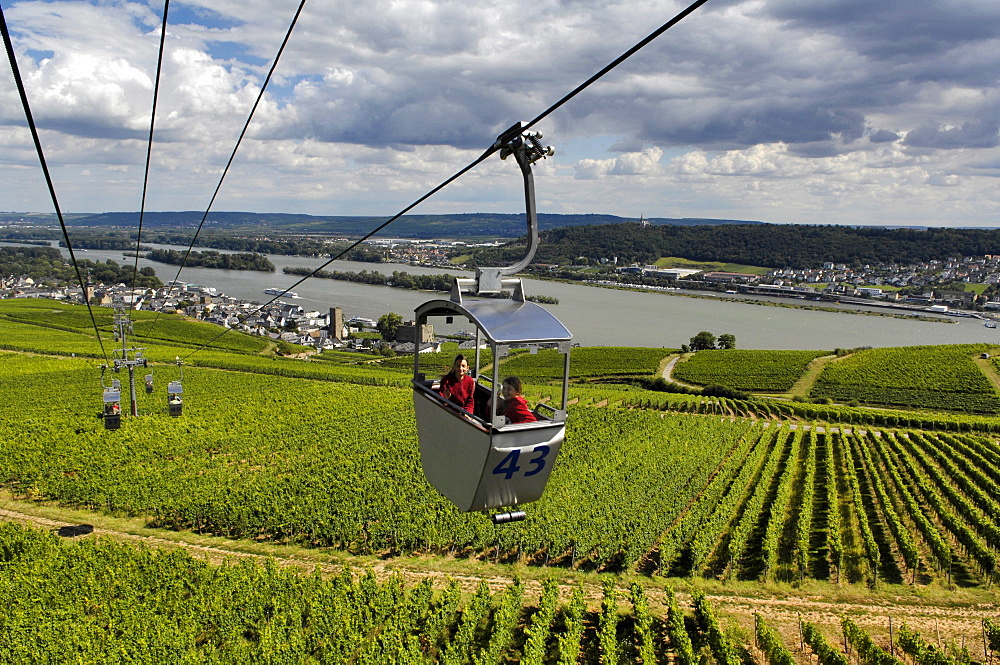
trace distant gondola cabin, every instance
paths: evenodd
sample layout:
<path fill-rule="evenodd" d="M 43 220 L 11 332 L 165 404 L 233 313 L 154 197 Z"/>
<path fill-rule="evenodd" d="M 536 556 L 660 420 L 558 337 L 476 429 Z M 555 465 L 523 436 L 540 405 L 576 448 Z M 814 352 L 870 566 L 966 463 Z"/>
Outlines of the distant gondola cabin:
<path fill-rule="evenodd" d="M 106 387 L 103 392 L 102 401 L 103 407 L 102 416 L 104 423 L 105 429 L 119 429 L 121 422 L 120 389 L 115 387 Z"/>

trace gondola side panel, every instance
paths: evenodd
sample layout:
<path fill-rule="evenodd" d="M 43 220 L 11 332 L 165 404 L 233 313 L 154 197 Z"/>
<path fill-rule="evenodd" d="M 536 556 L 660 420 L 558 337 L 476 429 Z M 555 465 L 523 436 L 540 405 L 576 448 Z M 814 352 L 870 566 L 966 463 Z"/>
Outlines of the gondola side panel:
<path fill-rule="evenodd" d="M 532 502 L 541 498 L 565 435 L 565 425 L 557 424 L 543 427 L 531 424 L 522 426 L 513 425 L 494 432 L 488 458 L 482 471 L 473 505 L 473 510 L 493 510 Z"/>
<path fill-rule="evenodd" d="M 477 494 L 479 482 L 491 450 L 489 433 L 448 409 L 442 407 L 438 400 L 415 390 L 413 397 L 420 447 L 421 462 L 424 473 L 431 485 L 464 512 L 476 510 L 474 500 Z"/>

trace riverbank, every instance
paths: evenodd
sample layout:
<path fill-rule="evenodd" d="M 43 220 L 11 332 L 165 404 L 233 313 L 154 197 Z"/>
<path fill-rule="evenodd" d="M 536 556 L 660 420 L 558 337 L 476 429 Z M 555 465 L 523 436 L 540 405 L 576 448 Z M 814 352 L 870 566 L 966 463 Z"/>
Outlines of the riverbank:
<path fill-rule="evenodd" d="M 884 312 L 826 306 L 811 305 L 806 303 L 788 303 L 763 300 L 756 298 L 740 297 L 741 294 L 722 294 L 717 292 L 695 293 L 678 288 L 658 287 L 649 287 L 593 281 L 552 278 L 531 274 L 532 279 L 623 291 L 646 293 L 706 300 L 733 302 L 789 309 L 798 309 L 815 311 L 885 317 L 916 321 L 940 323 L 958 323 L 958 321 L 941 317 L 918 313 L 908 314 L 900 312 Z M 858 307 L 874 307 L 879 306 L 872 304 L 850 303 Z"/>
<path fill-rule="evenodd" d="M 835 348 L 884 347 L 966 343 L 995 343 L 1000 337 L 1000 330 L 986 328 L 979 322 L 962 319 L 963 325 L 937 325 L 948 318 L 873 315 L 845 318 L 839 314 L 864 311 L 844 306 L 818 308 L 799 305 L 801 301 L 758 306 L 767 301 L 738 298 L 733 294 L 670 292 L 658 294 L 685 296 L 672 298 L 657 297 L 653 292 L 620 288 L 590 288 L 582 282 L 565 280 L 544 280 L 528 274 L 523 281 L 526 295 L 543 293 L 559 299 L 560 304 L 551 310 L 573 334 L 574 341 L 586 346 L 679 347 L 700 331 L 734 334 L 741 349 L 764 349 L 831 350 Z M 275 274 L 187 267 L 179 277 L 186 282 L 209 285 L 235 299 L 261 302 L 264 288 L 290 288 L 302 296 L 293 302 L 310 311 L 326 312 L 333 307 L 342 308 L 345 318 L 362 317 L 376 320 L 388 311 L 400 314 L 406 320 L 420 304 L 442 295 L 428 292 L 376 287 L 358 283 L 310 279 L 293 286 L 294 280 L 278 281 Z M 380 264 L 381 270 L 425 274 L 448 273 L 453 276 L 472 277 L 469 271 L 397 264 Z M 326 260 L 267 255 L 280 273 L 285 266 L 304 266 L 312 270 L 322 267 Z M 84 256 L 94 260 L 121 259 L 122 251 L 92 250 Z M 337 269 L 348 271 L 373 270 L 374 264 L 338 261 Z M 163 265 L 140 258 L 137 265 L 163 271 Z"/>
<path fill-rule="evenodd" d="M 301 267 L 285 267 L 283 271 L 287 274 L 304 277 L 361 283 L 372 286 L 387 286 L 393 288 L 427 292 L 450 293 L 453 287 L 455 276 L 446 274 L 412 275 L 404 271 L 394 271 L 390 276 L 377 271 L 316 271 Z M 526 296 L 526 300 L 542 304 L 558 305 L 560 300 L 550 296 L 533 294 Z M 493 294 L 488 297 L 510 298 L 510 292 L 506 291 L 498 294 Z"/>
<path fill-rule="evenodd" d="M 721 300 L 773 307 L 873 316 L 937 323 L 957 323 L 953 319 L 925 314 L 918 310 L 902 311 L 874 311 L 866 309 L 851 309 L 850 307 L 893 308 L 890 304 L 855 302 L 847 303 L 848 307 L 840 307 L 771 301 L 753 297 L 745 297 L 749 294 L 709 292 L 698 293 L 674 287 L 666 287 L 634 285 L 595 280 L 573 280 L 530 273 L 522 276 L 536 281 L 554 282 L 609 289 L 711 300 Z M 411 275 L 407 272 L 393 271 L 393 275 L 386 275 L 376 270 L 359 272 L 323 271 L 313 274 L 311 269 L 297 266 L 284 268 L 284 273 L 302 277 L 309 275 L 314 278 L 330 279 L 410 290 L 437 292 L 448 292 L 454 276 L 445 274 Z M 545 295 L 528 295 L 528 300 L 545 304 L 558 304 L 559 299 Z M 961 317 L 972 318 L 977 315 L 962 312 Z"/>

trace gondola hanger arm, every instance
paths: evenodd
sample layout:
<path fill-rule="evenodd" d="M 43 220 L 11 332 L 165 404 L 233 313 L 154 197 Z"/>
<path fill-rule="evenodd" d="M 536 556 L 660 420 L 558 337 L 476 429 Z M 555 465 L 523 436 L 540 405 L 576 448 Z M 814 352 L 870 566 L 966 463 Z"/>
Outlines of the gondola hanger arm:
<path fill-rule="evenodd" d="M 528 246 L 525 256 L 515 264 L 504 267 L 477 267 L 475 279 L 461 278 L 456 280 L 452 296 L 460 301 L 462 292 L 481 293 L 499 293 L 506 287 L 513 288 L 515 299 L 523 301 L 524 298 L 519 279 L 510 279 L 511 276 L 519 272 L 529 265 L 539 245 L 537 218 L 533 177 L 531 166 L 536 162 L 554 154 L 554 149 L 550 146 L 543 146 L 540 141 L 543 135 L 539 132 L 522 132 L 523 123 L 519 122 L 503 132 L 493 145 L 493 149 L 498 151 L 502 160 L 513 155 L 521 171 L 524 183 Z"/>

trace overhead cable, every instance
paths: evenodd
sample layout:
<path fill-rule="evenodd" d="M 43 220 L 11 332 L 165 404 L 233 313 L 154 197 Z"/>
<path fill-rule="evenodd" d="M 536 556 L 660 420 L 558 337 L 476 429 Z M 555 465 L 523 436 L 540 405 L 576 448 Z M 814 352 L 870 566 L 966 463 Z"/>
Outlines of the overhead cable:
<path fill-rule="evenodd" d="M 148 141 L 147 146 L 145 168 L 135 254 L 131 287 L 131 294 L 130 303 L 134 301 L 135 288 L 138 275 L 138 265 L 147 192 L 151 159 L 157 103 L 161 75 L 169 6 L 169 0 L 164 0 L 164 7 L 154 88 Z"/>
<path fill-rule="evenodd" d="M 442 189 L 489 157 L 494 151 L 491 147 L 478 158 L 398 213 L 384 222 L 380 225 L 314 270 L 285 289 L 283 293 L 286 293 L 316 274 L 331 263 L 339 259 L 357 247 L 363 242 L 383 229 L 413 208 Z M 204 344 L 185 356 L 185 360 L 202 349 L 207 347 L 231 330 L 227 328 Z M 249 314 L 244 318 L 250 318 L 263 310 L 281 297 L 281 295 L 277 295 Z"/>
<path fill-rule="evenodd" d="M 709 0 L 697 0 L 671 19 L 652 32 L 646 37 L 562 98 L 522 127 L 522 131 L 526 131 L 546 117 L 588 87 L 675 25 L 692 13 Z"/>
<path fill-rule="evenodd" d="M 271 66 L 238 139 L 229 158 L 209 203 L 174 278 L 169 286 L 167 294 L 167 299 L 177 282 L 181 272 L 185 266 L 196 241 L 226 177 L 258 106 L 262 99 L 269 82 L 277 66 L 305 4 L 307 0 L 301 0 Z M 159 317 L 159 310 L 154 320 L 154 325 Z"/>
<path fill-rule="evenodd" d="M 88 295 L 87 288 L 74 253 L 65 222 L 56 194 L 30 107 L 5 18 L 2 6 L 0 6 L 0 27 L 8 57 L 25 114 L 28 126 L 30 130 L 41 166 L 74 269 L 81 288 L 81 293 L 91 319 L 97 339 L 106 362 L 110 364 Z"/>
<path fill-rule="evenodd" d="M 283 293 L 290 291 L 321 271 L 331 263 L 338 260 L 414 208 L 490 157 L 502 147 L 505 138 L 517 125 L 506 131 L 476 159 L 356 241 L 311 272 L 286 288 Z M 518 132 L 526 131 L 605 75 L 696 10 L 709 0 L 697 0 L 652 32 L 643 39 L 526 124 L 520 125 Z M 232 329 L 228 328 L 188 354 L 185 359 L 210 345 Z M 277 295 L 259 307 L 244 318 L 252 317 L 279 299 L 282 295 Z"/>

